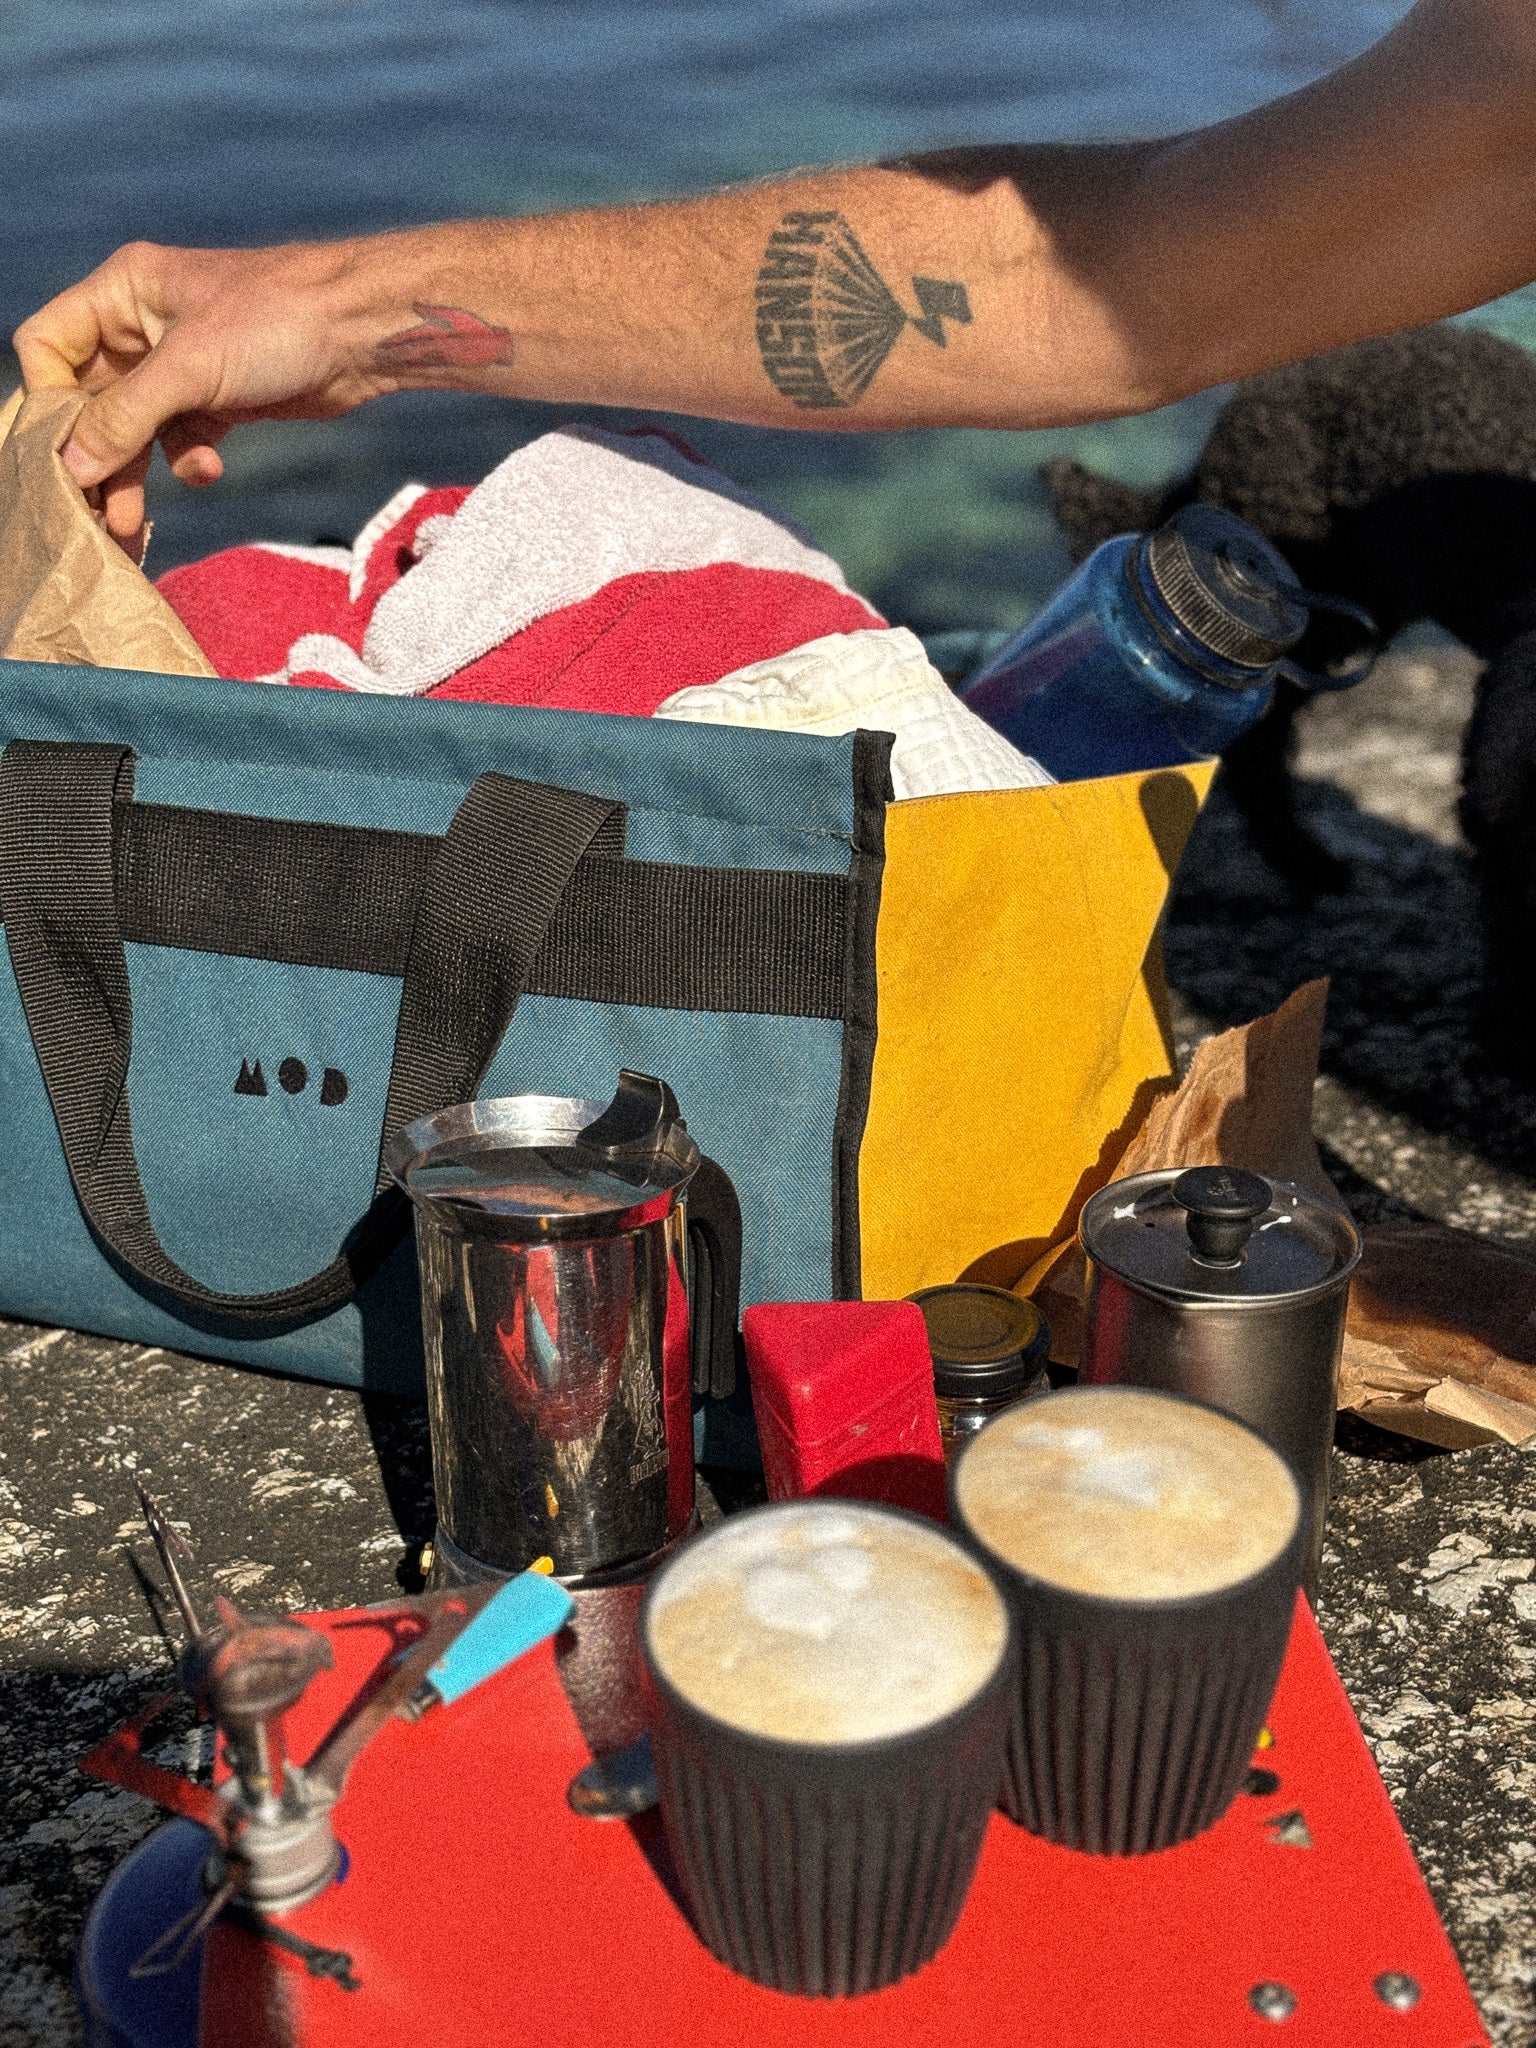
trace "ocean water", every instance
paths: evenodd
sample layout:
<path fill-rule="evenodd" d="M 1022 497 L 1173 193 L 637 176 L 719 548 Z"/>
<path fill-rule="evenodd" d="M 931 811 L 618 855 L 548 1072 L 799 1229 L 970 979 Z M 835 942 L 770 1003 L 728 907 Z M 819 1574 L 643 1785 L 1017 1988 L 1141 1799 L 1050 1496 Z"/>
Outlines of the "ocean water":
<path fill-rule="evenodd" d="M 1403 0 L 658 0 L 433 0 L 0 0 L 0 153 L 8 202 L 0 243 L 0 332 L 133 236 L 178 243 L 247 244 L 699 190 L 783 167 L 966 141 L 1100 138 L 1165 133 L 1233 113 L 1321 74 L 1376 39 L 1403 10 Z M 1067 567 L 1035 473 L 1045 456 L 1070 450 L 1107 472 L 1149 483 L 1187 462 L 1221 400 L 1215 392 L 1147 417 L 1042 435 L 961 431 L 825 436 L 682 422 L 693 444 L 806 522 L 888 615 L 926 627 L 1011 625 L 1026 616 Z M 339 422 L 246 427 L 226 442 L 227 480 L 210 492 L 189 494 L 162 474 L 153 485 L 153 571 L 244 538 L 349 537 L 403 480 L 467 481 L 573 410 L 415 393 L 378 402 Z M 1476 317 L 1536 341 L 1536 314 L 1523 295 Z"/>

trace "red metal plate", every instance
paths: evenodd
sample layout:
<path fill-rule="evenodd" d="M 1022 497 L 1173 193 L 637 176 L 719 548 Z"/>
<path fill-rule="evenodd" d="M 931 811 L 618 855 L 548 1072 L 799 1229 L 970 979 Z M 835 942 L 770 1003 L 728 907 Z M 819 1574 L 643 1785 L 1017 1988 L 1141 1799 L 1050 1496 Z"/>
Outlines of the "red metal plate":
<path fill-rule="evenodd" d="M 1281 1781 L 1269 1796 L 1246 1796 L 1202 1839 L 1149 1858 L 1098 1859 L 1043 1844 L 996 1816 L 958 1932 L 938 1959 L 906 1983 L 856 2001 L 809 2001 L 764 1991 L 727 1971 L 702 1948 L 656 1870 L 664 1862 L 655 1815 L 634 1826 L 578 1820 L 565 1803 L 565 1785 L 588 1756 L 545 1645 L 456 1707 L 386 1728 L 356 1765 L 337 1819 L 352 1865 L 346 1882 L 288 1919 L 308 1940 L 349 1951 L 362 1988 L 350 1994 L 223 1925 L 209 1942 L 204 1977 L 203 2048 L 424 2048 L 478 2048 L 508 2039 L 547 2048 L 823 2048 L 953 2048 L 956 2041 L 1050 2043 L 1052 2048 L 1226 2048 L 1249 2041 L 1285 2048 L 1473 2048 L 1487 2037 L 1312 1618 L 1302 1603 L 1271 1717 L 1273 1744 L 1255 1759 Z M 391 1639 L 381 1616 L 323 1616 L 338 1661 L 290 1718 L 297 1755 L 377 1666 Z M 1408 1973 L 1423 1989 L 1412 2011 L 1389 2009 L 1372 1989 L 1382 1972 Z M 1248 2002 L 1252 1987 L 1284 1984 L 1297 2003 L 1285 2021 L 1263 2018 Z"/>

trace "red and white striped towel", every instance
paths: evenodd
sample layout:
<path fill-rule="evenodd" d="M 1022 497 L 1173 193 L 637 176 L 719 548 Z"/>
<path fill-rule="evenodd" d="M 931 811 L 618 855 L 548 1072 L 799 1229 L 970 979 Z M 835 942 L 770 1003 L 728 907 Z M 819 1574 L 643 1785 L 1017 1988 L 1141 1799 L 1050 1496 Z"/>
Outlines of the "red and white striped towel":
<path fill-rule="evenodd" d="M 825 636 L 882 627 L 881 615 L 850 591 L 837 564 L 795 527 L 660 431 L 625 434 L 573 425 L 521 447 L 473 489 L 406 486 L 364 527 L 351 549 L 254 543 L 166 573 L 157 584 L 221 677 L 649 716 L 666 698 Z"/>
<path fill-rule="evenodd" d="M 165 574 L 158 586 L 220 675 L 232 679 L 836 733 L 863 727 L 895 734 L 892 773 L 897 798 L 1037 784 L 1051 778 L 961 704 L 928 662 L 920 643 L 850 591 L 837 564 L 802 533 L 667 435 L 564 427 L 515 452 L 474 489 L 406 485 L 364 528 L 351 548 L 254 543 Z"/>

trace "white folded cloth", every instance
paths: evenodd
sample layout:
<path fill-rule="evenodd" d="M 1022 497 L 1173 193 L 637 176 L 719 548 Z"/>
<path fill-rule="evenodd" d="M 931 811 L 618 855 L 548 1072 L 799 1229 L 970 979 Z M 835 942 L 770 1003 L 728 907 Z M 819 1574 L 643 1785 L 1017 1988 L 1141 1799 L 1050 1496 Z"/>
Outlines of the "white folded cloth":
<path fill-rule="evenodd" d="M 714 683 L 679 690 L 658 705 L 653 716 L 835 736 L 861 728 L 891 732 L 896 737 L 890 766 L 897 800 L 960 792 L 1050 785 L 1055 778 L 967 708 L 929 662 L 919 638 L 904 627 L 827 635 L 786 653 L 734 671 Z"/>

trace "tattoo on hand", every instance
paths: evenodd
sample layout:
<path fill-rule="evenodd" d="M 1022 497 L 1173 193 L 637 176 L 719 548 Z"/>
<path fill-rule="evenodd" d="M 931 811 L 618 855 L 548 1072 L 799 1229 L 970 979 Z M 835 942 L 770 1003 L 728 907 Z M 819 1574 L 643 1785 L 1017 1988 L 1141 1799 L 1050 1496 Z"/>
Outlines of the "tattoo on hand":
<path fill-rule="evenodd" d="M 839 212 L 789 212 L 770 238 L 756 284 L 757 337 L 763 367 L 780 394 L 802 409 L 847 408 L 860 398 L 908 324 L 939 347 L 947 346 L 945 320 L 968 325 L 973 318 L 964 284 L 914 276 L 911 282 L 921 313 L 909 316 L 870 260 L 847 221 Z"/>
<path fill-rule="evenodd" d="M 423 324 L 392 334 L 374 346 L 374 361 L 381 369 L 397 370 L 480 368 L 511 362 L 512 341 L 507 329 L 485 322 L 472 312 L 449 306 L 415 303 L 412 308 Z"/>

